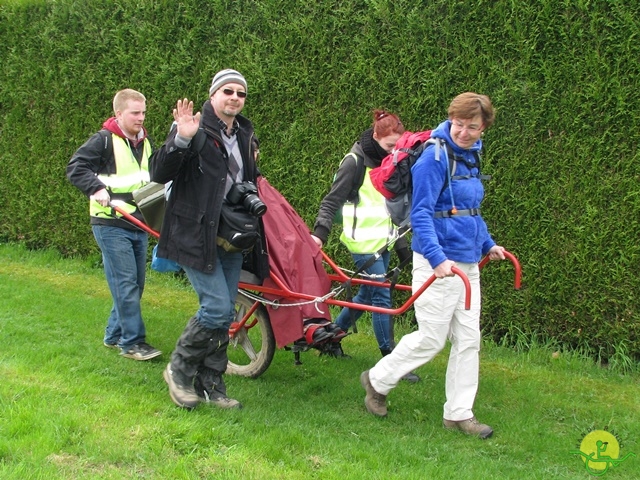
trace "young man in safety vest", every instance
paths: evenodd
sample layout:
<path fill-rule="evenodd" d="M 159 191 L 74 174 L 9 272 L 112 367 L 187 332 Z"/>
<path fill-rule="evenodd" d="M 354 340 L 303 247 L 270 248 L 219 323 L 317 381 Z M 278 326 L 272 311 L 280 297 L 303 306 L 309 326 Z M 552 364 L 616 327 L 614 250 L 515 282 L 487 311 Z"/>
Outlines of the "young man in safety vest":
<path fill-rule="evenodd" d="M 146 343 L 146 329 L 141 315 L 140 300 L 144 289 L 148 240 L 147 234 L 123 219 L 111 208 L 111 202 L 119 201 L 118 206 L 142 221 L 142 216 L 132 199 L 132 192 L 149 182 L 148 161 L 152 152 L 151 145 L 143 125 L 146 112 L 146 99 L 141 93 L 131 89 L 125 89 L 116 93 L 113 102 L 114 116 L 103 122 L 103 129 L 90 137 L 75 153 L 68 164 L 66 172 L 69 180 L 90 199 L 90 215 L 93 234 L 102 253 L 105 273 L 113 300 L 113 304 L 105 332 L 103 343 L 106 347 L 119 349 L 123 357 L 139 360 L 147 360 L 160 356 L 161 352 Z"/>

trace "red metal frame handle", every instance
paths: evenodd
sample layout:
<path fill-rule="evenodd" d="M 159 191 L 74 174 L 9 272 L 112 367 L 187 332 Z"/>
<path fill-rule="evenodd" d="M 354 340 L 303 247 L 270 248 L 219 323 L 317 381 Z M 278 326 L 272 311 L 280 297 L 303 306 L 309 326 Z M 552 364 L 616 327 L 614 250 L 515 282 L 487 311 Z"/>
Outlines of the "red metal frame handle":
<path fill-rule="evenodd" d="M 504 250 L 503 252 L 506 258 L 511 261 L 514 267 L 515 272 L 514 277 L 514 289 L 519 290 L 521 287 L 521 267 L 519 262 L 517 258 L 510 251 Z M 482 269 L 486 264 L 490 262 L 489 254 L 483 258 L 479 264 L 479 268 Z"/>
<path fill-rule="evenodd" d="M 415 301 L 436 279 L 435 273 L 400 307 L 395 309 L 359 304 L 331 298 L 325 299 L 326 304 L 347 307 L 353 309 L 395 315 L 399 315 L 405 312 L 412 306 Z M 276 284 L 277 288 L 271 288 L 263 286 L 240 284 L 240 288 L 244 288 L 260 292 L 279 296 L 287 299 L 291 299 L 312 301 L 317 299 L 317 297 L 299 292 L 293 292 L 277 277 L 272 273 L 270 279 Z M 471 294 L 471 287 L 468 278 L 463 271 L 454 266 L 451 271 L 463 281 L 465 292 L 465 309 L 470 310 Z"/>
<path fill-rule="evenodd" d="M 471 294 L 471 288 L 470 283 L 468 278 L 463 271 L 454 266 L 452 268 L 452 272 L 459 276 L 462 281 L 463 281 L 465 289 L 465 310 L 470 310 Z M 431 276 L 434 280 L 430 281 L 435 281 L 435 275 Z"/>
<path fill-rule="evenodd" d="M 435 273 L 414 293 L 404 305 L 396 309 L 360 305 L 349 302 L 332 299 L 325 300 L 329 304 L 374 312 L 386 313 L 396 315 L 403 313 L 411 307 L 413 303 L 436 279 Z M 280 279 L 271 274 L 271 278 L 278 288 L 271 288 L 260 286 L 240 283 L 239 287 L 264 293 L 269 293 L 287 298 L 313 300 L 317 297 L 291 291 Z M 117 212 L 121 214 L 125 219 L 156 238 L 159 238 L 160 234 L 110 201 L 110 206 Z M 471 294 L 471 288 L 469 280 L 463 271 L 454 266 L 451 271 L 462 279 L 465 290 L 465 309 L 470 310 Z M 331 280 L 347 280 L 348 278 L 336 264 L 321 250 L 323 256 L 336 273 Z M 510 252 L 504 251 L 505 256 L 511 260 L 516 270 L 515 288 L 519 290 L 521 272 L 519 262 Z M 356 281 L 356 283 L 370 283 L 376 286 L 382 286 L 377 282 L 371 282 L 364 280 Z M 489 260 L 488 255 L 479 264 L 481 269 Z M 243 319 L 243 324 L 250 314 Z M 411 288 L 406 286 L 407 290 Z"/>
<path fill-rule="evenodd" d="M 160 234 L 156 231 L 152 229 L 144 223 L 139 220 L 124 210 L 120 207 L 111 202 L 109 204 L 114 210 L 122 215 L 125 219 L 144 231 L 148 233 L 156 238 L 159 238 Z"/>

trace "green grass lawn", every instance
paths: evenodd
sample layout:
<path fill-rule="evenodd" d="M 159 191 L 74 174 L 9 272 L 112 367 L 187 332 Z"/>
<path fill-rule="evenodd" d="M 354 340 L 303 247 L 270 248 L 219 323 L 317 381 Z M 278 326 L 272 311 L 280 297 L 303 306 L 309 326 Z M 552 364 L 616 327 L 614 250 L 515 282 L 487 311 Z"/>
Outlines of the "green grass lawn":
<path fill-rule="evenodd" d="M 326 358 L 313 351 L 302 353 L 302 365 L 295 366 L 292 352 L 278 349 L 271 367 L 257 379 L 227 376 L 228 393 L 245 404 L 242 410 L 223 411 L 202 405 L 190 413 L 172 405 L 161 373 L 181 331 L 198 304 L 190 287 L 169 275 L 150 272 L 142 306 L 149 342 L 164 352 L 160 359 L 142 363 L 120 357 L 116 351 L 102 347 L 102 336 L 111 301 L 102 271 L 94 260 L 65 260 L 50 252 L 29 252 L 18 246 L 0 244 L 0 479 L 432 479 L 591 479 L 580 456 L 576 454 L 584 437 L 594 430 L 611 432 L 620 446 L 620 457 L 630 453 L 637 455 L 599 471 L 607 479 L 640 479 L 640 375 L 637 369 L 625 375 L 599 367 L 575 354 L 553 351 L 537 344 L 518 352 L 486 342 L 481 353 L 481 380 L 475 408 L 476 417 L 495 428 L 494 436 L 484 441 L 444 430 L 441 425 L 447 351 L 416 371 L 423 379 L 417 384 L 401 383 L 389 396 L 389 416 L 381 420 L 366 413 L 358 375 L 376 362 L 380 356 L 366 318 L 360 322 L 360 332 L 343 340 L 344 349 L 352 358 Z"/>

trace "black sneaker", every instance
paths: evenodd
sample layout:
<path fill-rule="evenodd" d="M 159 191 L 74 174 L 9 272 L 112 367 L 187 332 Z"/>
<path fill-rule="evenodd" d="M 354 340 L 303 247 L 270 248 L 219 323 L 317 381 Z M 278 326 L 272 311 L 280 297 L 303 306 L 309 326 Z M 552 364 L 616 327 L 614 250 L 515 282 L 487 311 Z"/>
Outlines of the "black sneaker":
<path fill-rule="evenodd" d="M 118 349 L 120 348 L 117 343 L 111 343 L 103 342 L 103 345 L 108 348 L 113 349 Z"/>
<path fill-rule="evenodd" d="M 150 345 L 144 342 L 142 342 L 125 351 L 120 352 L 123 357 L 129 358 L 140 361 L 145 361 L 159 356 L 163 353 Z"/>

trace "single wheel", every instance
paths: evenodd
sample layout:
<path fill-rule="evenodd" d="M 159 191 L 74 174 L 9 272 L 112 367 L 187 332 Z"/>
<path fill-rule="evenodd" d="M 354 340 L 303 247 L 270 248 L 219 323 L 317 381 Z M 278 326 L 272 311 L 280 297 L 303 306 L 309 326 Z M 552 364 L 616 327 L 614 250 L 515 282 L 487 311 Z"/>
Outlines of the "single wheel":
<path fill-rule="evenodd" d="M 261 304 L 239 293 L 236 299 L 236 315 L 230 331 L 231 336 L 228 349 L 228 364 L 226 373 L 244 376 L 251 378 L 256 378 L 266 371 L 272 361 L 276 347 L 275 339 L 266 308 Z M 243 326 L 234 331 L 249 311 L 256 307 Z"/>

